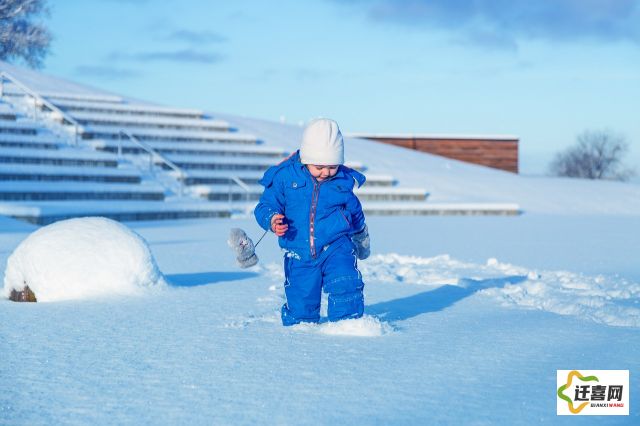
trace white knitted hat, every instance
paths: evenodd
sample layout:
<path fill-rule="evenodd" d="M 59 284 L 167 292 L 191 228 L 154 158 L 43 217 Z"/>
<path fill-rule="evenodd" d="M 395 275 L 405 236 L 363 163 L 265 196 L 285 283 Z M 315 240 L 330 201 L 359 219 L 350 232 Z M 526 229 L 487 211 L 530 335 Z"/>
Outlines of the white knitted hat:
<path fill-rule="evenodd" d="M 338 165 L 344 163 L 344 148 L 342 135 L 336 122 L 330 119 L 321 118 L 311 121 L 304 130 L 300 152 L 300 159 L 303 164 L 324 165 Z"/>

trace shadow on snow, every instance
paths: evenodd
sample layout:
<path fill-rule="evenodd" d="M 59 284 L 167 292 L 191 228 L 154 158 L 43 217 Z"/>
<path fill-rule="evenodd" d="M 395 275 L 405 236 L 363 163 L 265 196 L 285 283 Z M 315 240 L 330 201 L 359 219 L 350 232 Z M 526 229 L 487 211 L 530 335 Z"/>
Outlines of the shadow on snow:
<path fill-rule="evenodd" d="M 176 274 L 166 275 L 165 277 L 170 286 L 177 287 L 193 287 L 218 283 L 218 282 L 222 282 L 240 280 L 257 277 L 259 274 L 251 272 L 203 272 L 201 273 L 196 273 Z"/>
<path fill-rule="evenodd" d="M 366 307 L 366 313 L 376 316 L 385 321 L 399 321 L 408 319 L 425 313 L 441 311 L 461 300 L 472 295 L 481 290 L 489 288 L 499 288 L 503 287 L 507 284 L 517 284 L 527 280 L 527 276 L 510 276 L 508 277 L 479 280 L 464 278 L 459 281 L 459 285 L 443 285 L 433 290 L 423 292 L 407 297 L 374 304 Z"/>

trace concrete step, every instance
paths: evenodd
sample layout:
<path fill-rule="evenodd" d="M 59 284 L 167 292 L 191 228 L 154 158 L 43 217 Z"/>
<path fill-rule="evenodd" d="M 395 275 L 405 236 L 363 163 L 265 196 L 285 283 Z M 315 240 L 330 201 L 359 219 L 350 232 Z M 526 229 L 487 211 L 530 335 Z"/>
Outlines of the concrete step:
<path fill-rule="evenodd" d="M 14 134 L 10 135 L 4 134 L 0 136 L 0 148 L 11 148 L 34 149 L 57 149 L 62 142 L 48 135 L 32 135 Z"/>
<path fill-rule="evenodd" d="M 87 93 L 89 92 L 81 93 L 58 92 L 48 91 L 41 91 L 40 95 L 46 98 L 53 103 L 56 101 L 68 101 L 94 104 L 92 103 L 103 104 L 120 104 L 126 101 L 122 97 L 115 95 L 96 93 Z"/>
<path fill-rule="evenodd" d="M 205 156 L 220 156 L 239 157 L 256 156 L 272 158 L 278 160 L 286 157 L 289 153 L 281 149 L 255 145 L 238 144 L 228 143 L 222 144 L 209 142 L 199 143 L 177 142 L 171 143 L 164 141 L 148 141 L 144 143 L 158 152 L 165 154 L 171 154 Z M 109 152 L 117 153 L 119 144 L 118 140 L 89 140 L 86 143 L 98 150 Z M 147 152 L 131 141 L 125 139 L 121 141 L 122 151 L 125 154 L 139 154 L 146 155 Z"/>
<path fill-rule="evenodd" d="M 413 202 L 409 203 L 369 202 L 363 202 L 363 209 L 366 215 L 420 215 L 453 216 L 478 215 L 485 216 L 512 216 L 521 214 L 521 210 L 519 204 L 509 203 L 432 203 L 428 202 L 420 203 Z"/>
<path fill-rule="evenodd" d="M 9 104 L 5 103 L 0 99 L 0 120 L 13 121 L 17 120 L 17 114 Z"/>
<path fill-rule="evenodd" d="M 232 212 L 228 203 L 181 201 L 172 202 L 168 201 L 130 201 L 115 203 L 111 201 L 76 201 L 72 202 L 56 201 L 30 202 L 0 202 L 0 215 L 5 215 L 40 225 L 46 225 L 57 221 L 75 217 L 94 216 L 100 216 L 122 221 L 166 220 L 200 218 L 223 217 L 230 217 Z"/>
<path fill-rule="evenodd" d="M 14 121 L 17 119 L 17 115 L 11 112 L 4 112 L 0 111 L 0 120 L 3 121 Z"/>
<path fill-rule="evenodd" d="M 38 132 L 39 126 L 32 122 L 28 121 L 20 121 L 4 120 L 0 122 L 0 135 L 36 135 Z"/>
<path fill-rule="evenodd" d="M 165 156 L 179 167 L 190 170 L 194 169 L 215 170 L 255 170 L 264 171 L 274 165 L 278 164 L 278 160 L 273 158 L 258 156 L 233 157 L 225 156 L 206 156 L 194 155 L 172 154 L 168 154 Z M 156 164 L 160 165 L 164 162 L 160 160 L 156 160 Z"/>
<path fill-rule="evenodd" d="M 67 96 L 45 96 L 50 101 L 61 109 L 68 112 L 73 116 L 74 112 L 81 112 L 105 114 L 116 114 L 124 116 L 143 116 L 171 118 L 196 119 L 200 119 L 205 118 L 203 111 L 194 109 L 185 109 L 165 107 L 154 105 L 125 103 L 124 101 L 118 102 L 102 102 L 93 100 L 79 99 L 72 99 Z"/>
<path fill-rule="evenodd" d="M 437 216 L 514 216 L 522 214 L 520 206 L 514 203 L 442 203 L 420 202 L 393 202 L 363 201 L 362 206 L 366 215 L 371 216 L 386 216 L 390 215 L 405 216 L 414 215 Z M 226 204 L 232 211 L 243 212 L 252 212 L 257 202 L 253 201 L 247 202 L 243 200 L 221 202 L 222 205 Z"/>
<path fill-rule="evenodd" d="M 36 134 L 0 134 L 0 147 L 13 148 L 42 149 L 57 149 L 59 145 L 63 144 L 63 141 L 58 139 L 48 132 L 43 132 Z"/>
<path fill-rule="evenodd" d="M 198 119 L 162 116 L 136 115 L 131 114 L 127 115 L 110 113 L 102 113 L 86 111 L 74 111 L 71 115 L 79 122 L 84 125 L 103 125 L 125 127 L 144 127 L 174 129 L 189 130 L 214 131 L 230 131 L 230 126 L 226 121 L 200 118 Z"/>
<path fill-rule="evenodd" d="M 232 172 L 225 170 L 186 170 L 185 185 L 216 184 L 227 184 L 231 181 L 231 177 L 234 176 L 240 179 L 246 184 L 256 184 L 262 177 L 264 173 L 263 171 L 242 170 Z"/>
<path fill-rule="evenodd" d="M 365 186 L 355 189 L 354 192 L 362 202 L 363 201 L 425 201 L 430 194 L 425 189 L 421 188 L 388 187 L 369 187 Z"/>
<path fill-rule="evenodd" d="M 263 171 L 245 170 L 230 171 L 226 170 L 203 170 L 194 169 L 185 171 L 186 175 L 185 184 L 190 185 L 229 184 L 232 176 L 237 177 L 246 184 L 257 184 L 262 177 L 264 173 Z M 394 186 L 398 183 L 392 176 L 386 175 L 366 174 L 367 180 L 364 187 L 390 187 Z"/>
<path fill-rule="evenodd" d="M 141 183 L 141 178 L 140 173 L 135 169 L 122 168 L 63 166 L 57 166 L 38 164 L 4 164 L 0 163 L 0 181 L 20 181 L 85 182 L 124 183 Z"/>
<path fill-rule="evenodd" d="M 203 185 L 191 186 L 190 190 L 194 193 L 202 197 L 212 201 L 258 201 L 264 189 L 261 185 L 248 185 L 248 191 L 244 191 L 238 184 L 226 185 Z M 428 194 L 424 189 L 420 188 L 384 187 L 363 187 L 353 190 L 361 201 L 426 201 Z"/>
<path fill-rule="evenodd" d="M 164 200 L 164 189 L 156 184 L 122 184 L 65 182 L 31 182 L 27 181 L 15 182 L 0 182 L 0 201 L 33 201 L 56 200 L 155 200 L 160 201 Z"/>
<path fill-rule="evenodd" d="M 117 157 L 112 154 L 88 151 L 69 149 L 62 150 L 38 149 L 0 148 L 0 163 L 25 164 L 44 164 L 66 166 L 74 165 L 79 166 L 106 167 L 118 167 L 118 162 Z"/>
<path fill-rule="evenodd" d="M 186 142 L 209 142 L 232 143 L 257 144 L 258 140 L 255 136 L 241 133 L 221 131 L 208 131 L 165 129 L 159 128 L 127 127 L 126 130 L 141 141 L 161 141 Z M 91 126 L 82 126 L 82 135 L 83 139 L 121 139 L 120 132 L 124 128 L 121 126 L 89 125 Z"/>
<path fill-rule="evenodd" d="M 280 162 L 273 159 L 256 156 L 248 156 L 240 158 L 221 156 L 204 156 L 173 154 L 169 154 L 165 156 L 179 167 L 188 170 L 215 170 L 244 171 L 251 170 L 264 172 L 270 167 L 278 164 Z M 345 166 L 358 170 L 363 170 L 364 166 L 358 162 L 346 162 Z M 156 160 L 157 164 L 162 165 L 162 160 Z"/>

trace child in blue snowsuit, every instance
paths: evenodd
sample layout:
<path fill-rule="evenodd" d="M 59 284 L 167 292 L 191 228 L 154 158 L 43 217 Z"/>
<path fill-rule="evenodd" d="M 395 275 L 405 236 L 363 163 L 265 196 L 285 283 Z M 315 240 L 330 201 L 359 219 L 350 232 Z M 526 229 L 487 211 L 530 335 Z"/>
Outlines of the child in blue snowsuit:
<path fill-rule="evenodd" d="M 267 170 L 260 182 L 265 188 L 255 211 L 256 220 L 263 229 L 273 231 L 279 238 L 279 244 L 285 253 L 284 262 L 286 303 L 282 306 L 281 315 L 283 325 L 288 326 L 303 322 L 318 322 L 320 318 L 321 291 L 328 293 L 328 321 L 362 317 L 364 309 L 363 284 L 361 272 L 357 269 L 357 258 L 364 259 L 369 255 L 369 237 L 361 204 L 353 192 L 354 185 L 362 186 L 366 179 L 361 173 L 344 166 L 344 152 L 342 135 L 335 120 L 319 119 L 311 122 L 305 129 L 300 150 L 278 165 Z"/>

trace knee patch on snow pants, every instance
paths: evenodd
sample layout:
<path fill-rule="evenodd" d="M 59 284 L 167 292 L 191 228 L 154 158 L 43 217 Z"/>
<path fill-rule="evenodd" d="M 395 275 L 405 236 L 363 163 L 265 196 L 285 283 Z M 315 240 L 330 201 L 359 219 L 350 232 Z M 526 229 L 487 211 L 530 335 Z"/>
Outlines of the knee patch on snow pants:
<path fill-rule="evenodd" d="M 290 257 L 285 257 L 285 290 L 287 302 L 282 308 L 282 321 L 284 325 L 292 325 L 301 322 L 319 322 L 321 291 L 328 293 L 328 320 L 333 321 L 350 318 L 357 318 L 363 316 L 364 306 L 363 289 L 364 285 L 361 274 L 357 268 L 357 260 L 355 250 L 351 241 L 347 240 L 327 249 L 316 259 L 309 261 L 303 261 Z"/>
<path fill-rule="evenodd" d="M 339 270 L 332 272 L 335 274 L 341 274 L 327 281 L 324 286 L 324 290 L 328 295 L 328 320 L 333 321 L 350 318 L 358 318 L 363 315 L 364 305 L 363 289 L 364 285 L 360 274 L 355 265 L 351 265 L 351 269 L 347 268 L 336 268 Z M 351 260 L 347 258 L 344 260 Z"/>

